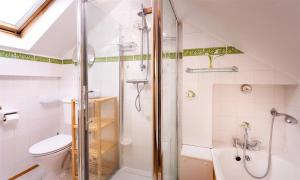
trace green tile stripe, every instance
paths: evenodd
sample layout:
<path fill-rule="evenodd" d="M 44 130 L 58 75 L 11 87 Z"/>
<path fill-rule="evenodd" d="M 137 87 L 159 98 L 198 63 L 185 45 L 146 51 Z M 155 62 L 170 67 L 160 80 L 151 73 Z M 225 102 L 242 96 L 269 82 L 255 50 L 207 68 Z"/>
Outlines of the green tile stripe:
<path fill-rule="evenodd" d="M 196 56 L 213 55 L 217 55 L 234 54 L 242 54 L 243 52 L 239 50 L 232 46 L 227 46 L 229 47 L 217 47 L 203 48 L 185 49 L 183 51 L 183 56 Z"/>
<path fill-rule="evenodd" d="M 183 56 L 203 56 L 204 54 L 204 49 L 202 48 L 196 48 L 192 49 L 184 49 L 183 52 Z"/>
<path fill-rule="evenodd" d="M 62 64 L 73 64 L 73 60 L 71 59 L 63 59 L 62 62 Z"/>
<path fill-rule="evenodd" d="M 63 64 L 63 60 L 54 58 L 50 58 L 50 63 L 59 64 Z"/>
<path fill-rule="evenodd" d="M 16 53 L 16 59 L 27 60 L 32 61 L 36 60 L 35 59 L 34 55 L 27 54 L 23 53 Z"/>
<path fill-rule="evenodd" d="M 11 58 L 15 58 L 16 57 L 16 53 L 14 52 L 2 50 L 0 50 L 0 57 Z"/>
<path fill-rule="evenodd" d="M 236 48 L 232 46 L 227 46 L 229 47 L 215 47 L 201 48 L 185 49 L 177 55 L 181 58 L 187 56 L 197 56 L 212 55 L 233 54 L 242 54 L 243 52 Z M 29 54 L 23 53 L 4 50 L 0 50 L 0 57 L 8 58 L 12 58 L 21 60 L 34 61 L 46 63 L 61 64 L 74 64 L 74 62 L 70 59 L 64 59 L 52 58 L 44 56 L 37 56 Z M 95 62 L 118 62 L 119 60 L 130 61 L 138 61 L 142 59 L 143 57 L 143 60 L 151 60 L 151 56 L 143 55 L 127 55 L 122 57 L 118 56 L 98 57 L 95 58 Z M 166 59 L 176 59 L 176 56 L 177 57 L 175 52 L 165 52 L 162 56 Z"/>
<path fill-rule="evenodd" d="M 138 61 L 143 59 L 144 60 L 151 60 L 151 55 L 147 55 L 146 54 L 142 55 L 133 55 L 133 60 L 134 60 Z"/>
<path fill-rule="evenodd" d="M 30 54 L 17 52 L 2 50 L 0 50 L 0 57 L 9 58 L 17 59 L 19 60 L 34 61 L 46 63 L 62 64 L 62 60 L 61 59 L 57 59 L 44 56 L 38 56 Z"/>
<path fill-rule="evenodd" d="M 126 61 L 134 61 L 134 55 L 125 55 L 127 56 L 123 56 L 123 60 Z"/>
<path fill-rule="evenodd" d="M 44 62 L 49 62 L 50 59 L 47 57 L 39 56 L 35 56 L 35 61 Z"/>
<path fill-rule="evenodd" d="M 176 59 L 177 56 L 175 52 L 165 52 L 167 53 L 163 53 L 163 56 L 162 54 L 163 59 Z"/>
<path fill-rule="evenodd" d="M 106 62 L 115 62 L 119 61 L 120 57 L 119 59 L 119 56 L 114 56 L 110 57 L 106 57 Z"/>

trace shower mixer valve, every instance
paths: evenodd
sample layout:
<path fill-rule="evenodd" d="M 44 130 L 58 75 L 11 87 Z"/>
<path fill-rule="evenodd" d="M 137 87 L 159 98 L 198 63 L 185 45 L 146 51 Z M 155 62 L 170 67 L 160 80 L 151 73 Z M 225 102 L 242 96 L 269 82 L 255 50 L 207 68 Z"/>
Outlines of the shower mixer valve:
<path fill-rule="evenodd" d="M 246 140 L 246 149 L 249 150 L 257 151 L 261 150 L 261 142 L 258 140 L 250 140 L 252 141 Z M 239 138 L 233 137 L 233 147 L 235 147 L 235 148 L 239 146 L 240 147 L 243 149 L 245 145 L 245 142 L 241 141 Z M 250 123 L 245 121 L 241 123 L 241 127 L 245 130 L 245 134 L 248 138 L 248 131 L 250 128 Z"/>

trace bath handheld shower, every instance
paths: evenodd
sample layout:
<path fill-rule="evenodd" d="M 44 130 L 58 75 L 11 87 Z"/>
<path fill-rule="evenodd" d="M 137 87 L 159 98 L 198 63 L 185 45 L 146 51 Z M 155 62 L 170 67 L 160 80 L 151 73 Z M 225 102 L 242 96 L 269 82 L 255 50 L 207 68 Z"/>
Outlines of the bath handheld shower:
<path fill-rule="evenodd" d="M 270 171 L 272 158 L 271 159 L 272 153 L 272 145 L 273 131 L 274 121 L 276 117 L 283 116 L 286 123 L 294 125 L 298 123 L 298 120 L 293 117 L 290 115 L 283 113 L 278 113 L 276 109 L 274 108 L 272 108 L 270 112 L 272 116 L 270 132 L 269 140 L 268 155 L 268 163 L 267 168 L 264 174 L 260 176 L 257 176 L 250 172 L 248 169 L 246 162 L 246 147 L 248 140 L 248 138 L 247 127 L 245 127 L 244 139 L 243 156 L 243 164 L 246 171 L 251 177 L 258 179 L 262 179 L 266 177 Z"/>
<path fill-rule="evenodd" d="M 270 112 L 271 112 L 271 115 L 276 117 L 277 116 L 284 116 L 284 119 L 286 123 L 291 124 L 297 124 L 298 122 L 298 120 L 292 116 L 284 113 L 278 113 L 276 109 L 274 108 L 272 108 Z"/>

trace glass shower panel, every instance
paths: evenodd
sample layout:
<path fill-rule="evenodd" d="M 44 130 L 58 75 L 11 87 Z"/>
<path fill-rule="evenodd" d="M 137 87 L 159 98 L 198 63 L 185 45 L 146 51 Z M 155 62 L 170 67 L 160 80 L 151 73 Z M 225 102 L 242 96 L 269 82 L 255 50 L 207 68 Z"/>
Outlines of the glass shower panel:
<path fill-rule="evenodd" d="M 163 162 L 163 173 L 164 179 L 173 180 L 177 179 L 177 139 L 177 21 L 170 2 L 169 0 L 163 0 L 163 27 L 162 50 L 162 90 L 162 117 L 162 140 Z"/>
<path fill-rule="evenodd" d="M 119 29 L 120 27 L 118 21 L 110 14 L 114 11 L 108 11 L 110 5 L 113 5 L 109 2 L 101 1 L 86 1 L 86 25 L 87 39 L 88 69 L 88 88 L 89 106 L 88 110 L 89 143 L 89 179 L 110 179 L 119 169 L 120 165 L 119 150 L 120 146 L 119 133 L 119 95 Z"/>
<path fill-rule="evenodd" d="M 152 18 L 151 14 L 138 13 L 144 8 L 151 7 L 151 1 L 123 0 L 91 0 L 86 2 L 86 30 L 89 61 L 88 74 L 89 100 L 89 179 L 111 179 L 115 180 L 130 179 L 139 179 L 143 180 L 152 179 L 152 147 L 151 92 L 152 88 L 150 77 L 151 70 L 150 55 L 151 30 Z"/>

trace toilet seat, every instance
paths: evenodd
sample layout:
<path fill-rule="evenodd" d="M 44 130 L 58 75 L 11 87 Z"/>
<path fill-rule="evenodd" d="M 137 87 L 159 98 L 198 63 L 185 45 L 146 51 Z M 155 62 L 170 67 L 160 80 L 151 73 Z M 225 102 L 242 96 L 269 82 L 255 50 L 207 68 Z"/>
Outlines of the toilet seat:
<path fill-rule="evenodd" d="M 60 134 L 55 136 L 54 136 L 41 141 L 33 145 L 29 148 L 29 153 L 33 156 L 44 156 L 56 153 L 70 147 L 72 142 L 72 138 L 70 135 Z"/>

